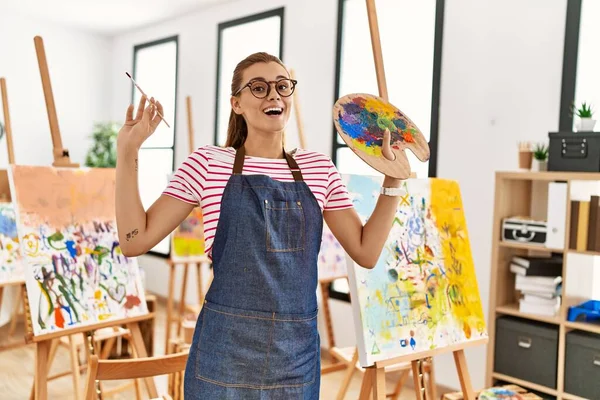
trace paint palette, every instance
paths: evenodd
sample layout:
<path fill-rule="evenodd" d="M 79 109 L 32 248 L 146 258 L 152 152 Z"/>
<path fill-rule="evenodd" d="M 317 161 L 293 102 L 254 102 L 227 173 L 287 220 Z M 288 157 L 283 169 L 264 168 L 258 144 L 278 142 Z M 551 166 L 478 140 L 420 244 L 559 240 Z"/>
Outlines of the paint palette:
<path fill-rule="evenodd" d="M 421 162 L 429 160 L 430 152 L 427 141 L 417 126 L 402 112 L 384 99 L 374 95 L 359 93 L 354 93 L 342 97 L 336 102 L 333 108 L 333 119 L 338 133 L 347 145 L 364 161 L 378 171 L 388 176 L 400 179 L 408 179 L 411 174 L 410 164 L 404 150 L 410 149 Z M 396 157 L 392 162 L 382 155 L 382 148 L 384 132 L 386 128 L 391 132 L 391 148 Z"/>

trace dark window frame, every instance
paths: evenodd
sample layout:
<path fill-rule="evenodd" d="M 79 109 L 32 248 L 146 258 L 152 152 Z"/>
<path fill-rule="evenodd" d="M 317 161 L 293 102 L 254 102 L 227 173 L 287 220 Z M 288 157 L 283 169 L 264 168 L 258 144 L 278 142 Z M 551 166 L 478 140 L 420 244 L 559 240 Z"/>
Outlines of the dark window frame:
<path fill-rule="evenodd" d="M 132 76 L 135 81 L 136 77 L 136 73 L 137 61 L 136 57 L 138 51 L 151 47 L 174 41 L 176 46 L 175 63 L 175 95 L 174 114 L 172 122 L 173 130 L 173 142 L 171 147 L 144 147 L 140 148 L 140 151 L 149 150 L 171 150 L 173 155 L 171 170 L 172 172 L 175 168 L 175 146 L 177 138 L 177 127 L 176 118 L 178 105 L 178 101 L 179 49 L 179 35 L 173 35 L 160 39 L 135 45 L 133 49 L 133 65 Z M 171 253 L 171 244 L 169 240 L 169 249 L 167 253 L 163 253 L 152 250 L 149 251 L 145 254 L 163 258 L 169 258 Z M 134 103 L 136 88 L 132 84 L 131 95 L 131 104 Z M 137 107 L 137 103 L 133 106 Z"/>
<path fill-rule="evenodd" d="M 580 25 L 582 5 L 582 0 L 568 0 L 567 5 L 563 59 L 560 108 L 559 125 L 560 132 L 573 132 L 573 117 L 571 109 L 575 96 L 577 73 L 578 50 L 580 30 Z"/>
<path fill-rule="evenodd" d="M 429 149 L 430 147 L 429 173 L 429 177 L 437 176 L 438 141 L 439 129 L 439 116 L 441 75 L 442 53 L 444 20 L 445 0 L 436 0 L 435 23 L 434 55 L 433 62 L 433 72 L 430 132 Z M 340 98 L 340 88 L 342 49 L 342 42 L 344 6 L 346 0 L 338 0 L 338 21 L 337 30 L 336 53 L 335 87 L 334 92 L 334 103 Z M 334 164 L 337 165 L 337 150 L 348 147 L 347 145 L 338 143 L 337 137 L 338 135 L 334 125 L 332 122 L 332 154 L 331 158 Z M 337 291 L 333 289 L 333 283 L 329 283 L 329 296 L 335 299 L 350 302 L 350 298 L 349 294 Z"/>
<path fill-rule="evenodd" d="M 283 62 L 284 42 L 284 22 L 285 6 L 277 8 L 235 19 L 220 23 L 217 28 L 217 35 L 218 39 L 217 48 L 216 90 L 216 96 L 215 94 L 216 103 L 214 119 L 214 145 L 219 145 L 219 139 L 218 135 L 219 129 L 219 105 L 220 97 L 219 97 L 221 70 L 222 35 L 224 30 L 233 27 L 260 20 L 277 16 L 280 17 L 280 34 L 279 57 Z"/>

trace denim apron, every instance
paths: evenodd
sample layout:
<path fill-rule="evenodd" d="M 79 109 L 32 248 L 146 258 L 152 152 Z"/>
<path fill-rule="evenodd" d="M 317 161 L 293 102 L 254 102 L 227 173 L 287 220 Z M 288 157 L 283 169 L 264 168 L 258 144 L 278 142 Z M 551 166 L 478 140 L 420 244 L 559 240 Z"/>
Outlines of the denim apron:
<path fill-rule="evenodd" d="M 197 322 L 185 374 L 185 399 L 215 400 L 291 400 L 295 399 L 314 400 L 319 399 L 320 379 L 320 340 L 317 328 L 317 260 L 321 242 L 323 223 L 322 213 L 315 197 L 305 182 L 295 160 L 283 151 L 295 182 L 279 182 L 265 175 L 242 175 L 245 151 L 243 146 L 237 150 L 232 174 L 224 190 L 221 203 L 221 211 L 213 246 L 214 277 Z"/>

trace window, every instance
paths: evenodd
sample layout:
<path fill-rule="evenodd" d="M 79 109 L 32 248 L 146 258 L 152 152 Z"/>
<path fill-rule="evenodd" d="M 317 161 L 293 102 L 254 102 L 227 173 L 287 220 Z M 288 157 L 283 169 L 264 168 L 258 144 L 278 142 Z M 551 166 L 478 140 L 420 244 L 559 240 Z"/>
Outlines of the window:
<path fill-rule="evenodd" d="M 215 144 L 223 146 L 226 141 L 228 123 L 231 110 L 230 102 L 231 92 L 231 81 L 236 64 L 249 55 L 255 52 L 263 51 L 283 59 L 283 32 L 284 8 L 277 9 L 219 24 L 218 31 L 217 79 L 215 127 Z"/>
<path fill-rule="evenodd" d="M 600 111 L 600 77 L 597 72 L 600 68 L 600 55 L 598 51 L 596 42 L 600 35 L 600 27 L 596 23 L 597 17 L 600 13 L 600 3 L 596 0 L 569 0 L 567 4 L 567 13 L 565 35 L 560 121 L 559 125 L 561 131 L 572 131 L 576 129 L 577 120 L 571 113 L 571 106 L 575 103 L 578 107 L 582 102 L 591 103 L 596 117 Z M 594 130 L 599 132 L 600 128 L 597 123 Z"/>
<path fill-rule="evenodd" d="M 156 41 L 135 46 L 134 53 L 133 78 L 146 94 L 160 101 L 163 106 L 164 118 L 169 124 L 170 128 L 163 122 L 160 123 L 155 133 L 146 140 L 139 152 L 139 181 L 141 200 L 146 210 L 158 198 L 168 183 L 169 176 L 174 170 L 174 155 L 176 114 L 177 82 L 178 37 L 174 36 Z M 170 240 L 167 236 L 148 253 L 166 257 L 170 254 Z M 142 95 L 132 84 L 132 95 L 133 103 L 136 107 Z"/>
<path fill-rule="evenodd" d="M 417 2 L 413 0 L 378 0 L 376 6 L 388 93 L 390 102 L 401 110 L 417 125 L 429 142 L 430 150 L 430 161 L 422 163 L 410 151 L 406 151 L 412 170 L 421 178 L 436 175 L 438 125 L 444 0 L 427 0 Z M 335 101 L 346 94 L 361 93 L 379 94 L 365 0 L 339 0 Z M 342 174 L 358 174 L 381 175 L 351 151 L 333 128 L 332 160 Z M 333 298 L 349 300 L 347 283 L 343 280 L 332 282 L 329 295 Z"/>

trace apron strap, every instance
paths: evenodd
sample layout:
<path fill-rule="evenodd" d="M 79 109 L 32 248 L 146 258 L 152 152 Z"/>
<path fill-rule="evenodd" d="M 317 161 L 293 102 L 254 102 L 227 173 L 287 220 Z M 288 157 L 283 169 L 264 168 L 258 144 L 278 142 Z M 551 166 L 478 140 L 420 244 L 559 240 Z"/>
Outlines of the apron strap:
<path fill-rule="evenodd" d="M 303 181 L 303 177 L 299 167 L 295 159 L 285 152 L 284 148 L 283 153 L 289 167 L 296 182 Z M 245 158 L 245 149 L 243 145 L 237 149 L 233 169 L 233 174 L 242 174 L 243 167 Z"/>

